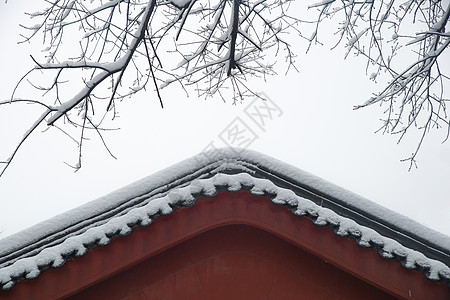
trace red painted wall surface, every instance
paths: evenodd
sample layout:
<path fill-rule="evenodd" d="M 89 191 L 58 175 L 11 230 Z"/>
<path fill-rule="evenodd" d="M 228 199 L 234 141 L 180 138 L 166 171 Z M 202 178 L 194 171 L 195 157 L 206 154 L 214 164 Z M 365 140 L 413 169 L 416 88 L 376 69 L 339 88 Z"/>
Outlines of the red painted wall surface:
<path fill-rule="evenodd" d="M 395 299 L 395 298 L 273 235 L 253 227 L 242 225 L 229 225 L 203 233 L 102 282 L 68 299 L 221 299 L 361 299 Z"/>

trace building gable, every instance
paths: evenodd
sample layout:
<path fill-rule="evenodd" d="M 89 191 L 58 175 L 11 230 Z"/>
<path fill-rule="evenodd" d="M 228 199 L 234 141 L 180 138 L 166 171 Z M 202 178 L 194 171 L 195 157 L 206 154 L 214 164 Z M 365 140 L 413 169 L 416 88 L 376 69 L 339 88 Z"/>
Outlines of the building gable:
<path fill-rule="evenodd" d="M 90 291 L 132 268 L 138 268 L 139 264 L 214 230 L 224 230 L 230 226 L 247 226 L 279 239 L 347 274 L 358 282 L 371 285 L 377 291 L 399 297 L 421 299 L 432 292 L 437 300 L 450 297 L 448 286 L 450 279 L 448 238 L 353 194 L 285 164 L 253 152 L 245 151 L 238 154 L 230 150 L 215 155 L 213 160 L 205 160 L 200 155 L 151 177 L 55 219 L 65 219 L 65 222 L 50 221 L 37 226 L 36 236 L 26 239 L 23 233 L 0 242 L 1 246 L 16 239 L 0 257 L 0 282 L 4 291 L 0 297 L 34 295 L 37 289 L 51 294 L 40 298 L 64 297 Z M 330 295 L 339 295 L 332 291 Z"/>

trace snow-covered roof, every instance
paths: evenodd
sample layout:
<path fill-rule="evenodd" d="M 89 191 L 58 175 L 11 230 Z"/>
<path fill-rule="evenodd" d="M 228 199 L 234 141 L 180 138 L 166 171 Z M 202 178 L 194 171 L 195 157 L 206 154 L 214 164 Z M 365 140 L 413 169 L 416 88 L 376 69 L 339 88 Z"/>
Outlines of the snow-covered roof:
<path fill-rule="evenodd" d="M 83 255 L 94 247 L 107 245 L 114 237 L 127 235 L 135 228 L 149 225 L 158 217 L 169 214 L 179 207 L 193 205 L 201 197 L 212 197 L 221 191 L 235 191 L 246 190 L 255 195 L 263 195 L 271 199 L 274 204 L 286 206 L 295 215 L 309 218 L 318 226 L 329 226 L 337 235 L 349 237 L 361 246 L 374 248 L 382 257 L 399 261 L 404 267 L 422 272 L 427 278 L 450 285 L 450 237 L 430 229 L 412 220 L 313 175 L 265 155 L 250 150 L 226 148 L 200 154 L 91 202 L 50 219 L 0 241 L 0 288 L 7 291 L 24 278 L 33 279 L 49 268 L 62 266 L 67 260 Z"/>

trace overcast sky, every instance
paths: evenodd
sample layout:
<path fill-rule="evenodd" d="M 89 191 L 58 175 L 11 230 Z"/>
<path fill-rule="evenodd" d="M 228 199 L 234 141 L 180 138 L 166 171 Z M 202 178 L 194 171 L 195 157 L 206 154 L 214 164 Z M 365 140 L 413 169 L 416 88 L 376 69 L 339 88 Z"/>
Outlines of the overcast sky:
<path fill-rule="evenodd" d="M 259 136 L 247 147 L 279 159 L 334 183 L 405 215 L 432 228 L 450 235 L 449 201 L 450 143 L 442 144 L 444 132 L 433 133 L 429 135 L 418 157 L 418 168 L 408 172 L 409 164 L 399 162 L 413 151 L 418 137 L 412 134 L 398 146 L 395 137 L 373 133 L 379 128 L 382 109 L 376 107 L 355 111 L 351 109 L 368 99 L 378 87 L 368 79 L 364 71 L 364 61 L 357 58 L 343 60 L 344 54 L 341 50 L 330 51 L 331 44 L 314 47 L 310 53 L 305 54 L 306 45 L 297 43 L 299 73 L 294 71 L 285 76 L 283 65 L 278 70 L 280 74 L 263 81 L 251 81 L 252 87 L 265 93 L 279 108 L 280 114 L 274 115 L 263 131 L 253 123 L 244 112 L 250 101 L 235 105 L 216 99 L 203 100 L 192 93 L 189 98 L 177 88 L 163 91 L 164 109 L 159 106 L 159 102 L 151 89 L 119 104 L 120 117 L 114 125 L 122 129 L 106 134 L 106 141 L 117 160 L 110 157 L 97 137 L 86 142 L 83 151 L 83 168 L 76 173 L 64 163 L 75 164 L 77 160 L 77 147 L 71 140 L 56 130 L 38 131 L 26 142 L 10 167 L 0 180 L 0 238 L 4 237 L 72 208 L 94 199 L 200 152 L 212 142 L 216 147 L 227 146 L 218 136 L 238 117 Z M 18 80 L 32 65 L 29 53 L 36 50 L 35 45 L 17 44 L 21 30 L 18 24 L 27 20 L 22 14 L 36 2 L 12 1 L 7 4 L 0 2 L 0 67 L 0 100 L 7 99 Z M 0 159 L 7 159 L 13 147 L 33 121 L 36 111 L 30 106 L 14 106 L 0 107 Z"/>

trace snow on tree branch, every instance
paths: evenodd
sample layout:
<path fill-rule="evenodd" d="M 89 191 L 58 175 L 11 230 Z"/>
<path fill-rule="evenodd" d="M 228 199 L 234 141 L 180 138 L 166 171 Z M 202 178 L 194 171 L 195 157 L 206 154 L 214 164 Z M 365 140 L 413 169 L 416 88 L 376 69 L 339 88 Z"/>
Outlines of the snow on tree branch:
<path fill-rule="evenodd" d="M 450 1 L 381 0 L 375 1 L 330 1 L 326 0 L 309 6 L 319 12 L 315 21 L 316 29 L 309 43 L 318 43 L 318 30 L 326 19 L 340 20 L 336 33 L 339 37 L 338 44 L 346 40 L 347 55 L 351 53 L 365 58 L 367 62 L 366 68 L 370 79 L 374 81 L 387 75 L 389 79 L 384 88 L 362 104 L 355 107 L 357 109 L 377 104 L 385 108 L 381 131 L 400 135 L 400 141 L 412 127 L 421 131 L 417 149 L 405 160 L 410 162 L 410 167 L 415 165 L 415 159 L 427 132 L 432 128 L 447 128 L 447 140 L 450 129 L 450 118 L 447 113 L 446 105 L 449 100 L 445 90 L 449 88 L 448 66 L 443 65 L 442 53 L 449 48 L 450 36 L 445 27 L 449 23 Z"/>
<path fill-rule="evenodd" d="M 81 165 L 81 148 L 86 128 L 97 130 L 104 144 L 100 129 L 104 116 L 99 119 L 94 118 L 94 111 L 98 111 L 98 106 L 113 118 L 117 115 L 115 101 L 139 92 L 149 85 L 155 90 L 161 106 L 163 105 L 160 89 L 174 82 L 189 86 L 194 85 L 201 95 L 211 96 L 227 89 L 232 91 L 231 100 L 238 101 L 254 93 L 246 83 L 247 77 L 274 74 L 273 63 L 263 63 L 261 52 L 281 44 L 288 58 L 289 64 L 293 64 L 295 56 L 290 46 L 282 37 L 285 29 L 293 26 L 296 20 L 285 13 L 290 0 L 235 0 L 231 1 L 223 0 L 212 1 L 198 0 L 136 0 L 128 1 L 122 0 L 100 1 L 65 0 L 61 1 L 48 1 L 48 7 L 39 12 L 29 13 L 30 18 L 39 21 L 31 26 L 22 26 L 30 33 L 23 36 L 23 41 L 28 42 L 41 36 L 43 40 L 45 57 L 31 56 L 36 65 L 18 84 L 9 102 L 13 103 L 20 102 L 15 93 L 22 83 L 28 82 L 45 96 L 42 101 L 32 100 L 27 103 L 41 103 L 46 109 L 42 117 L 32 124 L 30 132 L 42 124 L 52 126 L 66 122 L 80 129 L 78 164 L 73 167 L 77 170 Z M 45 86 L 33 77 L 38 72 L 54 79 Z M 10 159 L 4 162 L 3 172 L 12 163 Z M 173 46 L 175 59 L 167 54 Z M 170 65 L 176 58 L 181 62 L 177 65 Z M 14 150 L 15 154 L 26 138 Z M 273 19 L 273 12 L 279 17 Z M 105 98 L 108 104 L 104 108 Z M 164 52 L 164 57 L 157 54 Z"/>
<path fill-rule="evenodd" d="M 31 123 L 29 134 L 40 126 L 52 126 L 62 130 L 67 124 L 78 129 L 80 133 L 78 141 L 79 150 L 78 161 L 73 168 L 77 170 L 81 165 L 81 147 L 87 128 L 96 131 L 105 145 L 102 123 L 106 116 L 114 119 L 117 114 L 116 102 L 147 89 L 154 89 L 157 100 L 163 106 L 162 88 L 178 83 L 182 89 L 192 89 L 205 97 L 216 95 L 234 103 L 257 94 L 248 83 L 248 77 L 265 78 L 276 73 L 274 67 L 276 60 L 285 59 L 288 70 L 295 67 L 296 54 L 300 51 L 291 47 L 288 33 L 295 33 L 303 38 L 304 29 L 313 24 L 313 33 L 306 39 L 309 44 L 308 50 L 322 38 L 321 26 L 330 20 L 338 20 L 335 32 L 336 45 L 346 46 L 347 56 L 351 54 L 365 58 L 367 74 L 371 80 L 383 82 L 384 78 L 389 78 L 381 89 L 356 109 L 377 104 L 384 108 L 382 131 L 400 135 L 400 139 L 412 129 L 418 129 L 422 134 L 417 148 L 407 160 L 413 164 L 426 134 L 432 128 L 446 128 L 450 133 L 450 119 L 446 110 L 448 88 L 450 79 L 447 66 L 442 66 L 443 54 L 449 48 L 450 34 L 445 28 L 449 21 L 450 1 L 383 0 L 369 1 L 337 0 L 311 1 L 308 10 L 295 12 L 294 16 L 288 14 L 292 0 L 115 0 L 107 1 L 53 0 L 43 10 L 28 14 L 35 25 L 23 25 L 28 34 L 23 35 L 23 43 L 39 39 L 43 41 L 43 55 L 39 53 L 31 55 L 36 66 L 21 79 L 8 102 L 12 104 L 27 101 L 43 109 L 44 113 Z M 16 97 L 16 93 L 25 82 L 43 94 L 30 97 Z M 8 160 L 0 160 L 1 175 L 12 161 Z M 317 16 L 312 21 L 299 19 L 301 14 Z M 28 133 L 14 150 L 14 155 L 29 135 Z"/>

